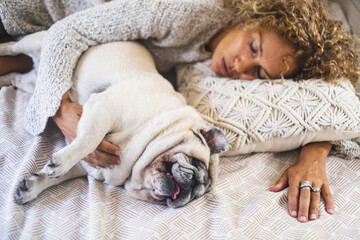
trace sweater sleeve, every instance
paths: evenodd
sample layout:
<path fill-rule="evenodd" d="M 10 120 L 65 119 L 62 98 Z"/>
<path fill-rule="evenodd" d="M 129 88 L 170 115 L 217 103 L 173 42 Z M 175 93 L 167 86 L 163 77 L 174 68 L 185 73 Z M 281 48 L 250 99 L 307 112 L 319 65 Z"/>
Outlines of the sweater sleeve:
<path fill-rule="evenodd" d="M 72 76 L 77 62 L 82 53 L 87 50 L 90 46 L 108 42 L 124 40 L 146 39 L 150 38 L 159 39 L 163 38 L 170 30 L 171 21 L 166 21 L 164 15 L 171 14 L 172 8 L 177 7 L 167 1 L 155 0 L 151 1 L 145 0 L 115 0 L 71 15 L 56 23 L 48 30 L 43 44 L 39 67 L 38 77 L 34 93 L 27 107 L 25 115 L 25 127 L 30 134 L 36 135 L 41 133 L 45 128 L 48 118 L 55 115 L 60 105 L 61 99 L 64 93 L 72 87 Z"/>

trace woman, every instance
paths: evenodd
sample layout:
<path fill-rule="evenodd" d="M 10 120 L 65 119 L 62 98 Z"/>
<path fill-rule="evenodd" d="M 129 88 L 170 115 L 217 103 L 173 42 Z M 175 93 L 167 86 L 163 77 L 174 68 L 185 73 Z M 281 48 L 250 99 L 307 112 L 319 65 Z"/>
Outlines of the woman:
<path fill-rule="evenodd" d="M 178 63 L 201 61 L 211 57 L 213 71 L 219 75 L 243 79 L 291 77 L 299 78 L 321 77 L 330 82 L 340 76 L 356 79 L 356 57 L 350 49 L 351 38 L 341 32 L 339 23 L 328 21 L 322 3 L 317 0 L 290 0 L 262 1 L 236 0 L 228 2 L 226 8 L 221 0 L 175 1 L 149 0 L 120 0 L 96 5 L 92 0 L 80 1 L 53 1 L 45 5 L 39 0 L 30 2 L 14 3 L 10 1 L 0 1 L 0 33 L 4 37 L 15 37 L 49 28 L 43 47 L 36 89 L 27 109 L 26 116 L 27 130 L 34 135 L 42 132 L 49 117 L 53 118 L 70 143 L 76 135 L 76 127 L 81 115 L 82 107 L 69 102 L 67 90 L 71 87 L 71 77 L 78 58 L 89 46 L 112 41 L 125 40 L 138 40 L 150 50 L 160 72 L 166 72 Z M 314 189 L 321 189 L 328 213 L 333 214 L 333 202 L 329 188 L 325 170 L 325 160 L 331 148 L 330 143 L 314 143 L 303 147 L 297 163 L 286 171 L 271 191 L 279 191 L 289 185 L 289 214 L 303 222 L 317 219 L 320 199 L 320 191 L 310 192 L 306 188 L 300 189 L 300 183 L 308 180 Z M 118 162 L 119 148 L 103 140 L 96 152 L 86 160 L 93 165 L 105 167 Z M 24 55 L 14 57 L 0 58 L 8 65 L 1 65 L 0 74 L 16 71 L 23 72 L 31 68 L 31 60 Z"/>

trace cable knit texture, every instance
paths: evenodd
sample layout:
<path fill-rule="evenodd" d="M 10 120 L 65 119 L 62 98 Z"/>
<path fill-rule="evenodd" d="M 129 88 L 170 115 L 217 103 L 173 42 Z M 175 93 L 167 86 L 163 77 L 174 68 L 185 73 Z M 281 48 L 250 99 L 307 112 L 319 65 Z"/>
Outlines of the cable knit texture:
<path fill-rule="evenodd" d="M 358 158 L 360 152 L 358 146 L 359 141 L 337 141 L 353 138 L 360 136 L 360 102 L 355 93 L 354 88 L 349 80 L 340 80 L 338 86 L 319 80 L 305 80 L 301 81 L 279 80 L 258 80 L 248 81 L 234 80 L 217 76 L 211 71 L 210 61 L 177 67 L 178 83 L 179 90 L 185 97 L 188 103 L 196 108 L 208 122 L 222 129 L 225 133 L 231 148 L 225 155 L 234 155 L 253 152 L 276 151 L 282 151 L 294 149 L 313 141 L 333 141 L 338 156 L 349 158 Z"/>
<path fill-rule="evenodd" d="M 206 45 L 212 37 L 226 25 L 231 19 L 230 11 L 224 8 L 222 0 L 151 0 L 116 0 L 109 2 L 90 0 L 58 0 L 54 1 L 46 0 L 25 0 L 21 2 L 11 0 L 0 2 L 0 16 L 8 33 L 17 36 L 49 28 L 43 47 L 39 69 L 38 78 L 35 91 L 27 107 L 25 117 L 25 127 L 31 134 L 36 135 L 43 131 L 49 117 L 54 116 L 59 107 L 62 96 L 72 85 L 71 78 L 78 59 L 82 53 L 91 46 L 112 41 L 131 40 L 139 40 L 149 49 L 153 56 L 157 67 L 160 72 L 165 72 L 169 70 L 176 64 L 194 62 L 210 58 L 211 54 L 204 49 Z"/>

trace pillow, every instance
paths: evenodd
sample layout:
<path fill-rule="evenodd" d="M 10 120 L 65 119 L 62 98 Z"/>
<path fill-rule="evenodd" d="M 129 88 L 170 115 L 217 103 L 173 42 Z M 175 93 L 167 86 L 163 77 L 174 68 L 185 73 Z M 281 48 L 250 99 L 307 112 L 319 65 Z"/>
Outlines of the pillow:
<path fill-rule="evenodd" d="M 327 83 L 320 80 L 305 80 L 301 81 L 283 80 L 254 80 L 250 81 L 229 79 L 215 75 L 210 68 L 210 60 L 190 65 L 185 65 L 177 67 L 177 82 L 179 92 L 183 94 L 189 104 L 197 109 L 208 123 L 216 126 L 223 130 L 231 147 L 225 156 L 255 152 L 275 151 L 275 152 L 295 149 L 310 142 L 321 141 L 332 141 L 348 139 L 360 136 L 360 103 L 355 94 L 352 84 L 347 79 L 340 80 L 338 85 Z"/>

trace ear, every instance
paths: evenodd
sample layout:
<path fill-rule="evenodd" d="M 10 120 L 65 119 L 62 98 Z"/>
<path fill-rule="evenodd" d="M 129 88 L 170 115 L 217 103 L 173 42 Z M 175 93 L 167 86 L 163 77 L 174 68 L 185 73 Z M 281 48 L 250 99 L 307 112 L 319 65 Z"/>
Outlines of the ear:
<path fill-rule="evenodd" d="M 211 150 L 211 153 L 220 153 L 228 150 L 229 148 L 225 135 L 222 130 L 219 129 L 215 127 L 207 127 L 207 128 L 200 130 L 201 134 L 202 134 Z"/>

